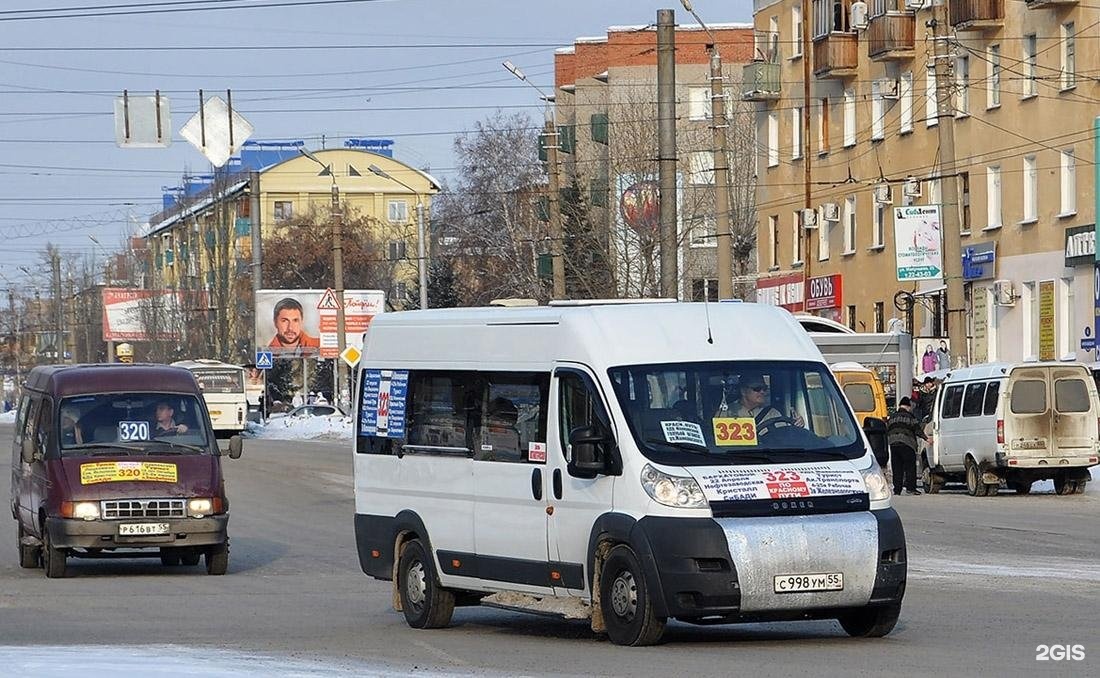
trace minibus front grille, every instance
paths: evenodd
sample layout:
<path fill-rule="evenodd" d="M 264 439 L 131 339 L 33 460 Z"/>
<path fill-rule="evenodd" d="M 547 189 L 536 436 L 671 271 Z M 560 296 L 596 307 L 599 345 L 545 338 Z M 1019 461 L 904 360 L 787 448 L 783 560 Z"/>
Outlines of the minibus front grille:
<path fill-rule="evenodd" d="M 870 507 L 868 493 L 854 493 L 852 494 L 789 498 L 724 501 L 711 501 L 710 506 L 715 518 L 814 515 L 867 511 Z"/>
<path fill-rule="evenodd" d="M 185 501 L 181 499 L 137 499 L 133 500 L 106 500 L 102 502 L 102 514 L 105 519 L 158 518 L 181 518 L 186 517 Z"/>

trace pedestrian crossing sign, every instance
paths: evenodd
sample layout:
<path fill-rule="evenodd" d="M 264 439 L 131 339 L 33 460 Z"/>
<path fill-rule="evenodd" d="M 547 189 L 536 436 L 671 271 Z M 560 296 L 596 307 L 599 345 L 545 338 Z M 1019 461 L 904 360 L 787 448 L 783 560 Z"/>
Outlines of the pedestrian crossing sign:
<path fill-rule="evenodd" d="M 340 305 L 335 293 L 330 287 L 324 293 L 317 304 L 317 310 L 339 310 Z"/>
<path fill-rule="evenodd" d="M 269 351 L 256 351 L 256 368 L 265 370 L 273 368 L 273 354 Z"/>

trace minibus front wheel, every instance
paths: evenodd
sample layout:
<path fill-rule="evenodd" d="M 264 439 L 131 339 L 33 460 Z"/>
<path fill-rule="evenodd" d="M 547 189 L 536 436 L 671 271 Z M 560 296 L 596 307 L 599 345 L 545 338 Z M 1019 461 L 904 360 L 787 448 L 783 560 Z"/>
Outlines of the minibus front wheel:
<path fill-rule="evenodd" d="M 852 610 L 839 616 L 837 620 L 848 635 L 855 637 L 882 637 L 890 633 L 895 626 L 900 615 L 901 603 L 897 602 L 889 605 L 868 607 Z"/>
<path fill-rule="evenodd" d="M 631 548 L 626 545 L 618 545 L 611 550 L 604 562 L 600 578 L 600 603 L 609 639 L 617 645 L 642 646 L 658 644 L 664 632 L 666 620 L 656 615 L 643 568 Z"/>
<path fill-rule="evenodd" d="M 44 527 L 43 532 L 42 563 L 47 578 L 63 578 L 67 576 L 67 552 L 63 549 L 53 547 L 48 527 Z"/>
<path fill-rule="evenodd" d="M 409 626 L 420 629 L 443 628 L 450 623 L 455 605 L 455 597 L 453 592 L 439 585 L 428 551 L 419 539 L 412 539 L 403 545 L 400 555 L 398 574 L 398 586 L 403 611 Z"/>

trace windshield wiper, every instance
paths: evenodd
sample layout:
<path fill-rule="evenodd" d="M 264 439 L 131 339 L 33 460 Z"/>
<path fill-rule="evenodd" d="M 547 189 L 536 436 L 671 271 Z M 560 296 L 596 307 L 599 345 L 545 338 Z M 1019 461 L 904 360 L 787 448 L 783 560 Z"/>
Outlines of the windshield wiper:
<path fill-rule="evenodd" d="M 125 443 L 108 443 L 102 442 L 100 443 L 87 443 L 63 448 L 63 451 L 81 450 L 88 449 L 98 449 L 123 450 L 141 452 L 145 450 L 140 447 Z M 100 453 L 94 453 L 93 456 L 103 456 L 109 453 L 102 452 Z"/>
<path fill-rule="evenodd" d="M 645 442 L 660 444 L 690 453 L 701 454 L 707 456 L 715 456 L 708 446 L 693 443 L 683 442 L 671 442 L 666 440 L 655 438 L 647 438 Z"/>
<path fill-rule="evenodd" d="M 207 451 L 205 448 L 183 443 L 175 442 L 163 439 L 152 439 L 144 442 L 149 443 L 156 443 L 173 447 L 178 447 L 201 454 Z M 177 452 L 164 452 L 161 454 L 180 454 Z"/>
<path fill-rule="evenodd" d="M 790 447 L 786 448 L 779 447 L 775 448 L 768 448 L 768 452 L 785 453 L 801 453 L 825 457 L 830 459 L 847 460 L 852 459 L 848 455 L 840 451 L 823 449 L 809 449 L 798 447 Z"/>

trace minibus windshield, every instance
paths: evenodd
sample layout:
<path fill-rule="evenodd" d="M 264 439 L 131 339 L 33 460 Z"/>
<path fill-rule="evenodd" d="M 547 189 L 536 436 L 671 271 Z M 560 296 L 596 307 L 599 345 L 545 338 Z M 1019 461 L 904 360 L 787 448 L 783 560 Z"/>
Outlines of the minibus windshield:
<path fill-rule="evenodd" d="M 211 452 L 205 413 L 194 395 L 149 393 L 113 393 L 75 396 L 62 400 L 58 415 L 62 456 L 92 456 L 98 454 L 138 455 L 143 454 L 203 454 Z"/>
<path fill-rule="evenodd" d="M 864 456 L 865 450 L 852 412 L 826 365 L 810 362 L 733 361 L 622 366 L 608 371 L 630 429 L 642 453 L 654 462 L 678 465 L 704 465 L 852 459 Z"/>

